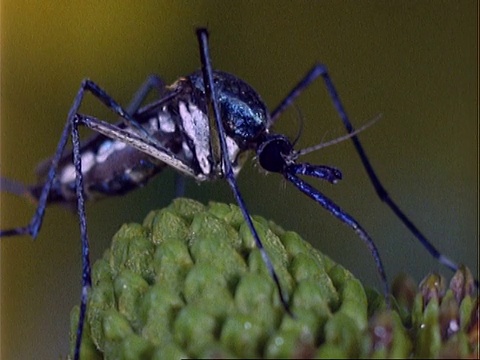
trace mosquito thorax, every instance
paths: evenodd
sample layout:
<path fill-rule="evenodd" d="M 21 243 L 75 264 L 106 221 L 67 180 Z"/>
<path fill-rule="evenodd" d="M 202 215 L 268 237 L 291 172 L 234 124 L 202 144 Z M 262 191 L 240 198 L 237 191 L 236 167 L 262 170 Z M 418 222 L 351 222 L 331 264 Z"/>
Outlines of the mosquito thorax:
<path fill-rule="evenodd" d="M 214 83 L 222 121 L 227 136 L 231 138 L 242 150 L 253 148 L 256 141 L 260 136 L 266 133 L 269 120 L 269 113 L 263 101 L 255 90 L 249 85 L 242 80 L 230 74 L 218 71 L 213 72 Z M 205 97 L 205 91 L 202 72 L 198 71 L 188 77 L 194 88 L 198 89 Z"/>
<path fill-rule="evenodd" d="M 216 134 L 220 131 L 216 127 L 213 113 L 209 107 L 205 90 L 203 74 L 200 70 L 190 75 L 179 79 L 168 88 L 174 94 L 169 105 L 155 111 L 152 118 L 153 123 L 158 123 L 157 118 L 163 118 L 158 127 L 161 131 L 164 118 L 172 118 L 176 128 L 181 136 L 181 151 L 177 155 L 193 172 L 188 174 L 194 176 L 197 181 L 222 178 L 225 174 L 221 151 Z M 270 115 L 264 103 L 256 91 L 242 80 L 230 74 L 214 70 L 213 76 L 216 100 L 222 122 L 227 150 L 226 154 L 235 175 L 240 171 L 251 150 L 255 150 L 258 144 L 268 133 L 268 127 L 270 123 Z"/>

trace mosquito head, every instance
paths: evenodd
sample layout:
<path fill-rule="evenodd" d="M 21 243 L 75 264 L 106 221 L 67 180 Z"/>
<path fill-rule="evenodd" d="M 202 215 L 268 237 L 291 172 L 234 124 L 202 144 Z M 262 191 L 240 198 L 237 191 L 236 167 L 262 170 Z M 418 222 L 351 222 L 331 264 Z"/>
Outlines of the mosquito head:
<path fill-rule="evenodd" d="M 268 135 L 259 143 L 257 150 L 257 158 L 261 166 L 267 171 L 272 172 L 283 173 L 287 165 L 291 163 L 290 157 L 293 151 L 293 147 L 292 144 L 288 138 L 282 135 Z"/>
<path fill-rule="evenodd" d="M 275 134 L 266 135 L 258 145 L 256 153 L 259 162 L 263 169 L 270 172 L 274 172 L 282 174 L 285 178 L 289 179 L 298 175 L 308 176 L 318 178 L 327 181 L 332 184 L 335 184 L 342 179 L 342 173 L 337 169 L 333 167 L 322 165 L 314 165 L 307 163 L 297 163 L 298 152 L 294 150 L 292 142 L 286 136 Z"/>

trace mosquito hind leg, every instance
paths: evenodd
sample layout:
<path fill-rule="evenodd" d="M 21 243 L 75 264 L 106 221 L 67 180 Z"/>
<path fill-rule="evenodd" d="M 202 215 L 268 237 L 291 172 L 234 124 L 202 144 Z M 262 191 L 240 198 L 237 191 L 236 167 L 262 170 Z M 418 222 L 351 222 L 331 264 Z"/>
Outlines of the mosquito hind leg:
<path fill-rule="evenodd" d="M 401 221 L 417 239 L 428 252 L 443 265 L 455 272 L 459 269 L 459 265 L 445 255 L 439 252 L 433 245 L 404 213 L 390 196 L 380 181 L 370 162 L 362 145 L 357 135 L 353 135 L 351 139 L 372 184 L 379 198 L 388 205 L 388 206 Z M 321 64 L 316 64 L 280 103 L 277 107 L 271 114 L 271 122 L 274 123 L 285 109 L 290 106 L 301 93 L 318 78 L 322 78 L 333 104 L 343 123 L 348 133 L 356 131 L 351 123 L 341 100 L 326 67 Z M 478 286 L 478 279 L 476 283 Z"/>

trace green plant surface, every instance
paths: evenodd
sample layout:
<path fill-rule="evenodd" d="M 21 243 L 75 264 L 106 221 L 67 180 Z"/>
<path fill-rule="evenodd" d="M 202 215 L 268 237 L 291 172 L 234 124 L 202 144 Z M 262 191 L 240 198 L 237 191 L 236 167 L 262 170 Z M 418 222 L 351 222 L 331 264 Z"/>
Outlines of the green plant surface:
<path fill-rule="evenodd" d="M 378 358 L 437 357 L 445 354 L 466 357 L 479 352 L 472 338 L 472 329 L 478 325 L 478 302 L 474 297 L 473 278 L 466 268 L 456 274 L 447 291 L 443 278 L 433 275 L 426 278 L 419 289 L 406 277 L 398 278 L 394 287 L 393 311 L 386 309 L 383 296 L 372 290 L 365 291 L 361 283 L 347 270 L 311 246 L 298 235 L 260 217 L 253 216 L 254 224 L 278 274 L 282 288 L 288 296 L 292 316 L 288 314 L 280 303 L 279 294 L 237 206 L 211 202 L 208 206 L 189 199 L 177 199 L 169 207 L 149 213 L 142 224 L 126 224 L 114 235 L 111 247 L 93 267 L 93 286 L 90 292 L 81 353 L 82 358 L 127 359 L 234 358 Z M 71 317 L 71 332 L 75 335 L 78 319 L 78 308 L 74 308 Z M 71 335 L 71 355 L 74 350 L 75 338 Z"/>

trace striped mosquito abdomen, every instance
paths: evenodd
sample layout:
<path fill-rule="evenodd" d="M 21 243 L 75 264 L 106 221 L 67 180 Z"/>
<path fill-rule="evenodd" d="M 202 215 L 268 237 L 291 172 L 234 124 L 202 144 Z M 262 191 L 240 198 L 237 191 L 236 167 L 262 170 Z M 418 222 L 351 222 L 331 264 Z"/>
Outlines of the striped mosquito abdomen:
<path fill-rule="evenodd" d="M 87 200 L 95 200 L 103 197 L 123 195 L 142 186 L 165 167 L 165 163 L 118 140 L 113 140 L 98 133 L 81 147 L 82 167 L 82 172 L 84 176 L 85 193 Z M 182 138 L 171 114 L 161 109 L 147 114 L 141 114 L 135 117 L 146 131 L 160 143 L 173 153 L 178 154 L 182 153 Z M 60 161 L 58 172 L 49 195 L 49 202 L 76 202 L 75 185 L 75 171 L 72 162 L 72 155 L 70 150 Z M 38 167 L 37 172 L 39 179 L 39 183 L 29 188 L 31 195 L 37 199 L 40 195 L 44 179 L 51 161 L 47 160 Z M 119 127 L 129 131 L 124 124 L 118 123 Z"/>

